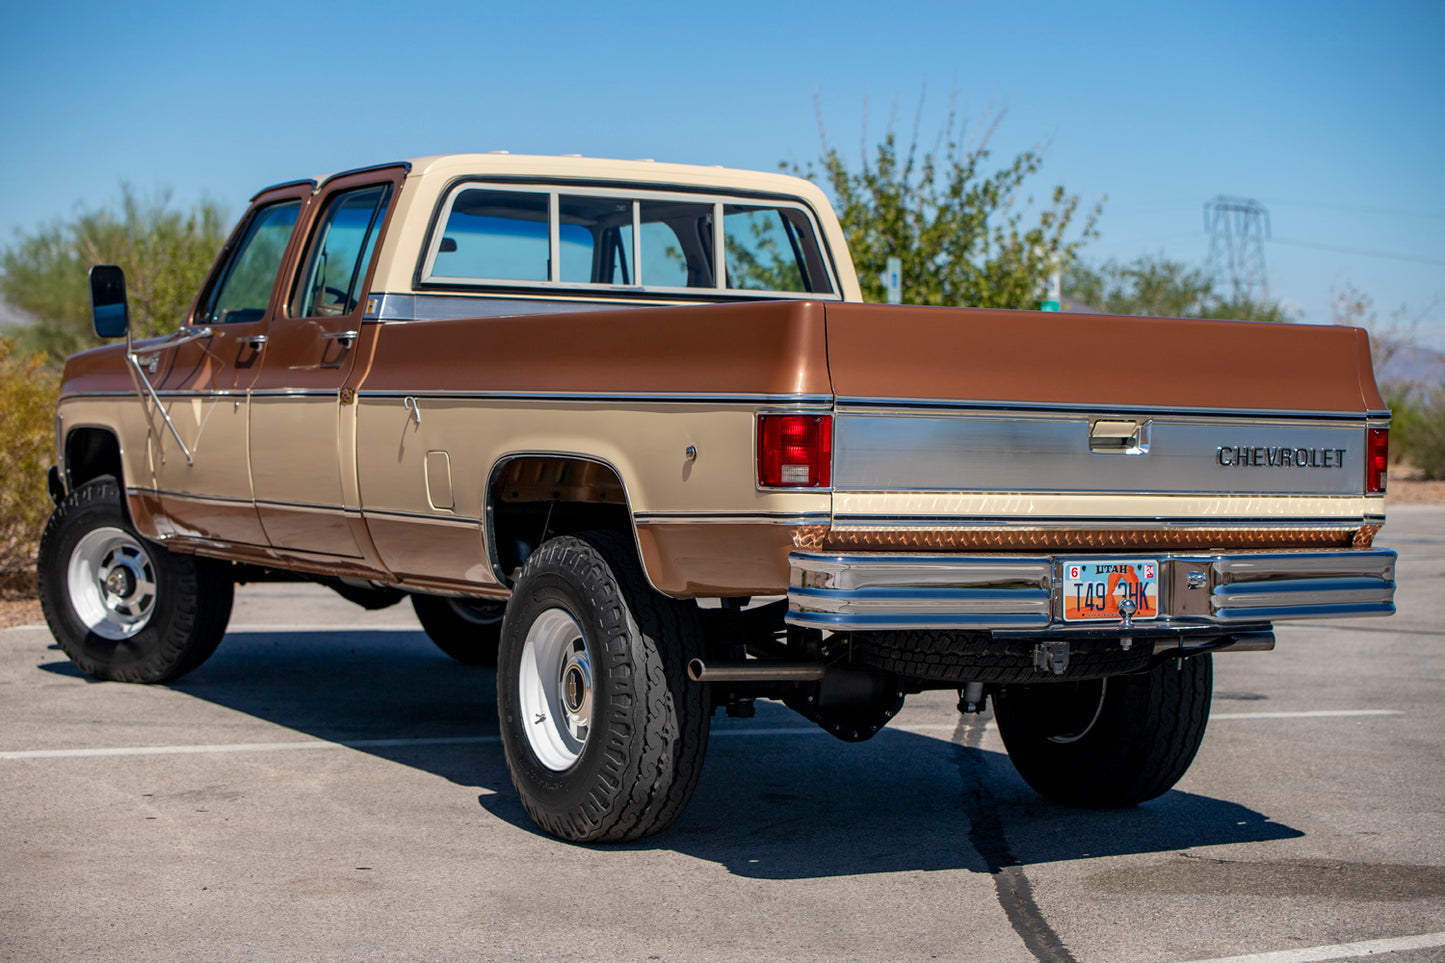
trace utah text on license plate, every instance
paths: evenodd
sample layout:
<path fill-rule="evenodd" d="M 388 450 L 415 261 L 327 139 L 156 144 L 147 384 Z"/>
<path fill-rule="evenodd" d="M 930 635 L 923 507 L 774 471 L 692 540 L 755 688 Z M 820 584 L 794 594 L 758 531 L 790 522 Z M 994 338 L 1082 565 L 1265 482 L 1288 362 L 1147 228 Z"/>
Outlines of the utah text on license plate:
<path fill-rule="evenodd" d="M 1133 619 L 1152 619 L 1158 617 L 1158 564 L 1156 559 L 1126 559 L 1097 558 L 1093 559 L 1066 559 L 1062 561 L 1062 589 L 1063 613 L 1065 621 L 1120 620 L 1119 604 L 1125 597 L 1134 603 Z"/>

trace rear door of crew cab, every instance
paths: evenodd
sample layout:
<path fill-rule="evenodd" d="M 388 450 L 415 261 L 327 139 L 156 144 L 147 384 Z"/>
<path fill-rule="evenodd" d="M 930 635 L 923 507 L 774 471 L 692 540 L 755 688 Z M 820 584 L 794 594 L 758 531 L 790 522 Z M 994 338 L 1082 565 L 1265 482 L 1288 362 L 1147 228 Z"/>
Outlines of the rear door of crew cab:
<path fill-rule="evenodd" d="M 157 487 L 164 510 L 174 527 L 184 534 L 233 543 L 263 545 L 267 543 L 255 510 L 247 459 L 247 392 L 260 370 L 270 324 L 284 295 L 286 268 L 294 254 L 296 225 L 302 220 L 315 185 L 306 181 L 274 187 L 258 195 L 222 251 L 193 309 L 190 326 L 209 329 L 212 335 L 150 355 L 156 363 L 152 379 L 185 446 L 184 451 L 166 429 L 150 432 Z"/>
<path fill-rule="evenodd" d="M 286 551 L 355 558 L 371 555 L 359 511 L 354 452 L 355 407 L 344 388 L 365 348 L 359 344 L 368 291 L 380 242 L 406 169 L 395 166 L 337 176 L 323 184 L 312 203 L 305 238 L 289 288 L 270 329 L 263 365 L 251 391 L 250 414 L 251 467 L 257 513 L 272 546 Z"/>

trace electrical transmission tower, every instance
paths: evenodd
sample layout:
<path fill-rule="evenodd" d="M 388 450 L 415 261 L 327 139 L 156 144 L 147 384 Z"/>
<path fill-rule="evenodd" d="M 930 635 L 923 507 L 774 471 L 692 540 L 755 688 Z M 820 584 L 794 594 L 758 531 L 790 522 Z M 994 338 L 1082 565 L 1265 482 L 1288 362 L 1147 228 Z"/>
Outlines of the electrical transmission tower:
<path fill-rule="evenodd" d="M 1268 300 L 1268 281 L 1263 242 L 1271 236 L 1268 211 L 1255 200 L 1220 195 L 1204 204 L 1205 228 L 1210 237 L 1209 269 L 1214 278 L 1221 279 L 1227 276 L 1231 283 L 1234 298 L 1260 303 Z"/>

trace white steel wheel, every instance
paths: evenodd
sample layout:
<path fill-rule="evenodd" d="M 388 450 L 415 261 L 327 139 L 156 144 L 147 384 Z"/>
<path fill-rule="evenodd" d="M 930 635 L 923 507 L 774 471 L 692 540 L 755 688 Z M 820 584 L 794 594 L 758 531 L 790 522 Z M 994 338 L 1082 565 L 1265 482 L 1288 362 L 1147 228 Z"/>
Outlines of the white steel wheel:
<path fill-rule="evenodd" d="M 69 595 L 77 616 L 88 630 L 108 640 L 125 640 L 144 629 L 153 614 L 157 595 L 155 565 L 147 550 L 140 541 L 119 528 L 105 527 L 90 531 L 79 540 L 71 552 L 67 569 Z"/>
<path fill-rule="evenodd" d="M 125 514 L 120 486 L 112 476 L 103 476 L 74 489 L 58 504 L 42 536 L 37 557 L 37 586 L 45 619 L 61 648 L 79 669 L 100 680 L 140 683 L 170 682 L 200 665 L 216 648 L 224 634 L 233 601 L 233 583 L 228 563 L 173 553 L 140 537 Z"/>
<path fill-rule="evenodd" d="M 518 675 L 518 702 L 528 743 L 538 760 L 549 769 L 560 772 L 572 767 L 585 747 L 591 726 L 593 677 L 590 653 L 581 628 L 573 617 L 562 608 L 550 608 L 539 614 L 530 626 L 523 645 Z"/>
<path fill-rule="evenodd" d="M 706 749 L 711 703 L 706 685 L 688 680 L 685 665 L 704 654 L 702 625 L 695 606 L 662 596 L 649 586 L 636 557 L 631 539 L 624 533 L 591 532 L 547 540 L 527 559 L 507 604 L 498 657 L 497 696 L 502 743 L 510 774 L 524 808 L 546 833 L 576 842 L 620 842 L 641 838 L 666 828 L 683 810 L 697 783 Z"/>

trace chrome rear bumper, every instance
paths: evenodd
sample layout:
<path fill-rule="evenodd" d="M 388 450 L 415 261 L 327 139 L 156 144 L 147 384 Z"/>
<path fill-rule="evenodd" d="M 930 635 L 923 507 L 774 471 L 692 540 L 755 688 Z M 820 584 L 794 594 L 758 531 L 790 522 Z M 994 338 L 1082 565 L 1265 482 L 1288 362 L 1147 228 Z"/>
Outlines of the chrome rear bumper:
<path fill-rule="evenodd" d="M 1060 559 L 1088 557 L 1040 555 L 846 554 L 792 552 L 788 624 L 839 631 L 930 629 L 966 629 L 1047 634 L 1123 627 L 1121 622 L 1065 622 L 1062 617 Z M 1305 552 L 1127 553 L 1130 558 L 1156 559 L 1160 566 L 1159 617 L 1134 620 L 1130 631 L 1144 636 L 1152 629 L 1166 631 L 1309 618 L 1384 615 L 1393 614 L 1395 552 L 1388 550 L 1338 550 Z"/>

